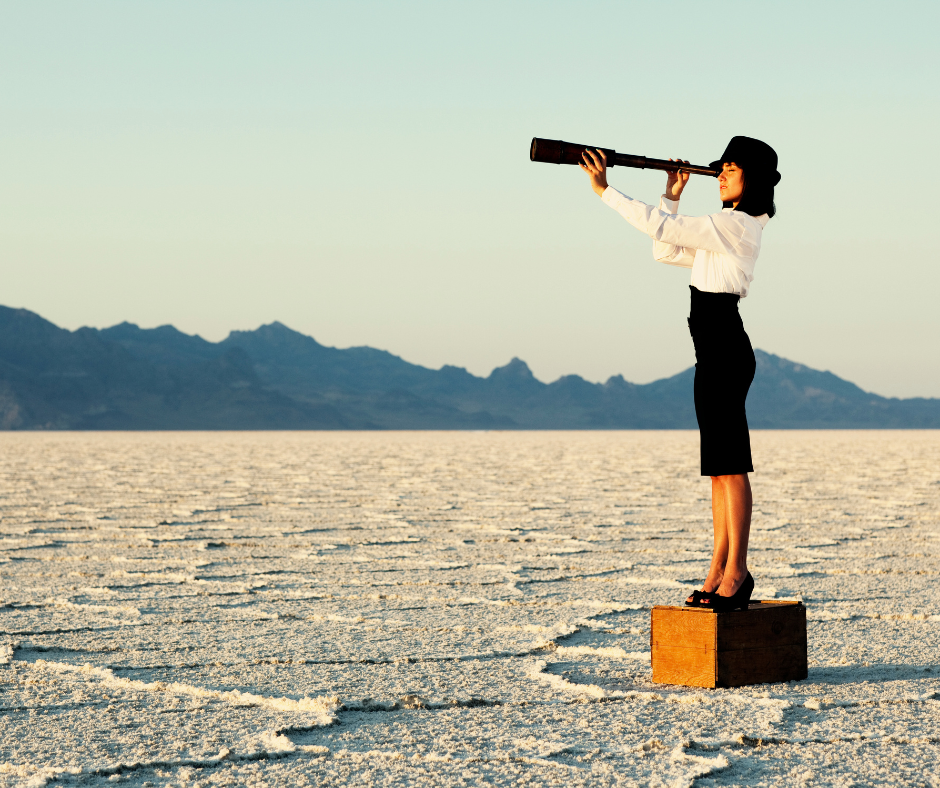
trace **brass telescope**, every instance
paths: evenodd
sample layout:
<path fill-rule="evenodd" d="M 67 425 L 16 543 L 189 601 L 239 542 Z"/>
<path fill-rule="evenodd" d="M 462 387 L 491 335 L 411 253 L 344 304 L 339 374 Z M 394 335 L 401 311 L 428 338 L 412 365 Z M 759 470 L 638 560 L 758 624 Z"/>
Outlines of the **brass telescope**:
<path fill-rule="evenodd" d="M 617 166 L 668 171 L 681 170 L 688 173 L 699 174 L 717 177 L 721 170 L 710 167 L 687 164 L 620 153 L 606 148 L 582 145 L 563 141 L 538 138 L 533 138 L 530 149 L 530 160 L 537 162 L 577 165 L 582 163 L 582 153 L 589 149 L 594 150 L 598 148 L 606 153 L 608 167 Z"/>

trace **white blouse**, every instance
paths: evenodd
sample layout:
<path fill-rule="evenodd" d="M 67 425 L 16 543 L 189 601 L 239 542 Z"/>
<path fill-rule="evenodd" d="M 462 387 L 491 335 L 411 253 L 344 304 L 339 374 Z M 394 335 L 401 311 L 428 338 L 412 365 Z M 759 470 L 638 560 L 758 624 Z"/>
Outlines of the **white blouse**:
<path fill-rule="evenodd" d="M 729 208 L 704 217 L 693 217 L 675 214 L 679 203 L 662 196 L 659 209 L 629 197 L 608 186 L 601 199 L 620 214 L 631 224 L 652 238 L 654 258 L 663 263 L 692 269 L 691 284 L 702 292 L 733 293 L 746 298 L 760 248 L 762 230 L 769 220 L 767 213 L 757 217 Z"/>

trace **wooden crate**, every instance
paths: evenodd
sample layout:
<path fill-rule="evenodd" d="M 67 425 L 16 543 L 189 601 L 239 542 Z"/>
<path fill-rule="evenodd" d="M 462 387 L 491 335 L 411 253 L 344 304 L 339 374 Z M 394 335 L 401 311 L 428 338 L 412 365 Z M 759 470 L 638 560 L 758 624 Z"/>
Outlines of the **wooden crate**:
<path fill-rule="evenodd" d="M 704 687 L 733 687 L 752 684 L 806 679 L 807 675 L 806 609 L 801 602 L 751 602 L 748 611 L 716 612 L 706 608 L 659 606 L 653 608 L 651 618 L 651 643 L 652 681 L 657 683 Z"/>

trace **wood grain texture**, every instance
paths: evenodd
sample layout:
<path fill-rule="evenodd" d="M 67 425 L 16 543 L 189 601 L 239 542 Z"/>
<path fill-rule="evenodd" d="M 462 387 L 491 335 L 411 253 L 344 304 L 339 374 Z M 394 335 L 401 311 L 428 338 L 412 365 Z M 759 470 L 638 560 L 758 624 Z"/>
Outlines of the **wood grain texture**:
<path fill-rule="evenodd" d="M 715 687 L 717 674 L 715 661 L 717 652 L 713 649 L 683 647 L 679 646 L 652 645 L 651 658 L 653 672 L 652 681 L 656 683 L 703 687 Z"/>
<path fill-rule="evenodd" d="M 680 646 L 678 647 L 716 649 L 717 616 L 713 611 L 701 608 L 677 607 L 654 607 L 652 611 L 651 626 L 651 645 Z"/>
<path fill-rule="evenodd" d="M 800 602 L 755 602 L 745 611 L 717 613 L 713 610 L 671 606 L 657 606 L 651 612 L 651 654 L 654 683 L 704 687 L 732 687 L 750 684 L 804 679 L 807 675 L 806 609 Z"/>
<path fill-rule="evenodd" d="M 743 650 L 719 652 L 716 659 L 717 671 L 715 687 L 733 687 L 761 683 L 773 683 L 794 680 L 801 680 L 807 678 L 807 654 L 805 645 L 792 644 L 779 646 L 775 645 Z"/>
<path fill-rule="evenodd" d="M 763 605 L 744 611 L 721 613 L 717 615 L 717 648 L 720 652 L 759 648 L 768 645 L 802 645 L 805 650 L 807 640 L 805 607 L 801 604 Z"/>

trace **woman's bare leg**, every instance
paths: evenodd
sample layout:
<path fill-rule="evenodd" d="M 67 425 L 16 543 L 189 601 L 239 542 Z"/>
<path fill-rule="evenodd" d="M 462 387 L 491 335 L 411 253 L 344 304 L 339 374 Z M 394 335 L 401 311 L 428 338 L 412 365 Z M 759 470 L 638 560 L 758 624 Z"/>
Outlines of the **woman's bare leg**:
<path fill-rule="evenodd" d="M 722 500 L 721 508 L 725 525 L 725 562 L 717 593 L 723 596 L 730 596 L 736 592 L 747 576 L 747 552 L 752 510 L 752 493 L 747 473 L 717 477 L 713 477 L 713 514 L 719 510 L 715 503 L 716 497 Z M 716 514 L 716 558 L 720 557 L 718 553 L 718 519 Z"/>
<path fill-rule="evenodd" d="M 713 554 L 709 570 L 702 587 L 703 592 L 713 592 L 717 590 L 722 581 L 728 556 L 729 548 L 726 499 L 723 486 L 720 481 L 722 477 L 711 477 L 712 483 L 712 506 L 714 539 Z"/>
<path fill-rule="evenodd" d="M 752 494 L 747 474 L 712 477 L 712 503 L 714 542 L 711 564 L 702 589 L 706 592 L 716 591 L 723 596 L 729 596 L 736 592 L 748 574 L 746 559 L 752 508 Z"/>

